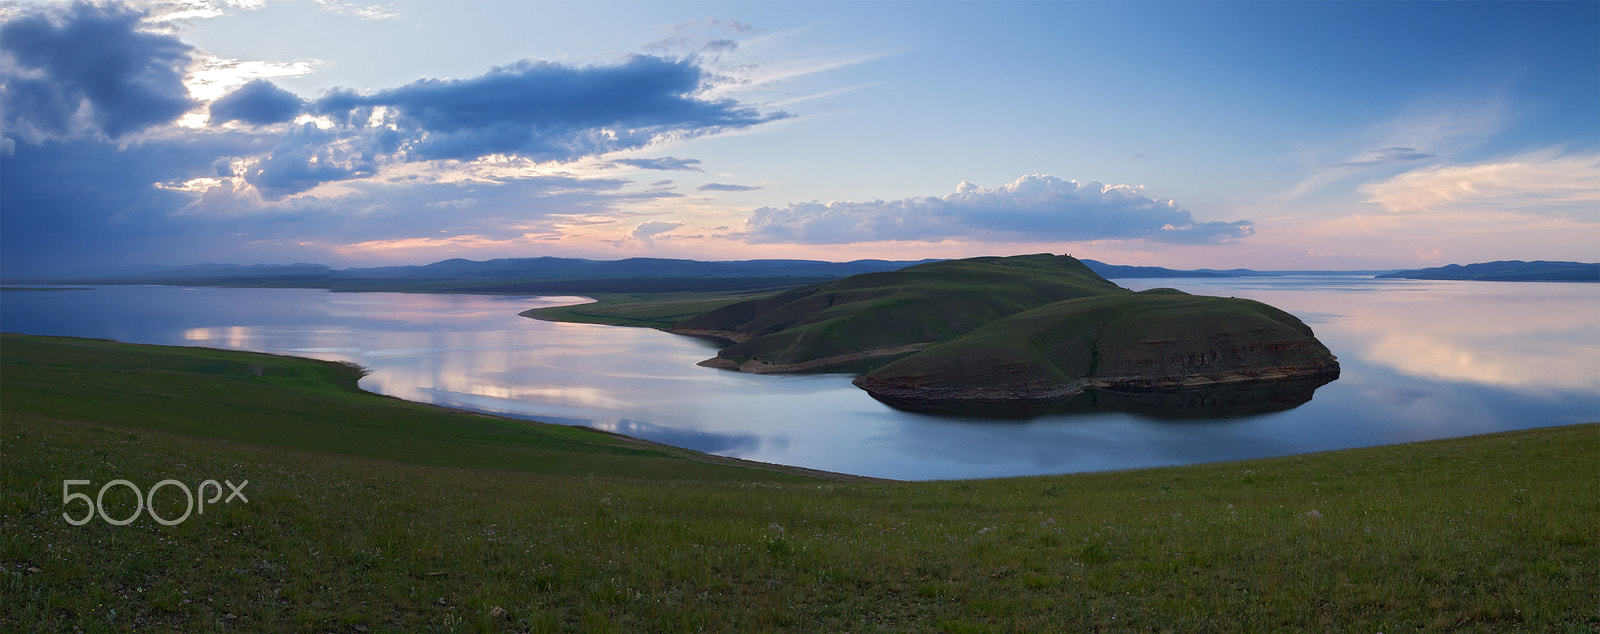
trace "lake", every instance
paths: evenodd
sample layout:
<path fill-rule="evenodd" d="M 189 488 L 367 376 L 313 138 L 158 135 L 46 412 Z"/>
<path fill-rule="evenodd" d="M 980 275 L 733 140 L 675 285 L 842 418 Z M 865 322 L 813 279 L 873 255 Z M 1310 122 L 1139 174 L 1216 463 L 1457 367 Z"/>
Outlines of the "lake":
<path fill-rule="evenodd" d="M 11 332 L 108 338 L 128 342 L 240 349 L 355 362 L 372 371 L 360 384 L 366 389 L 407 399 L 564 424 L 583 425 L 715 454 L 847 473 L 899 479 L 976 478 L 1107 470 L 1265 457 L 1600 420 L 1600 284 L 1384 280 L 1340 275 L 1248 278 L 1114 280 L 1134 290 L 1166 286 L 1193 293 L 1258 299 L 1295 314 L 1340 358 L 1342 377 L 1317 389 L 1309 402 L 1285 411 L 1212 420 L 1152 418 L 1128 413 L 1060 415 L 1021 420 L 940 417 L 897 411 L 852 386 L 848 375 L 757 376 L 697 366 L 717 350 L 706 341 L 645 329 L 544 322 L 518 316 L 528 308 L 585 301 L 581 298 L 326 292 L 322 290 L 109 286 L 78 290 L 0 293 L 0 329 Z"/>

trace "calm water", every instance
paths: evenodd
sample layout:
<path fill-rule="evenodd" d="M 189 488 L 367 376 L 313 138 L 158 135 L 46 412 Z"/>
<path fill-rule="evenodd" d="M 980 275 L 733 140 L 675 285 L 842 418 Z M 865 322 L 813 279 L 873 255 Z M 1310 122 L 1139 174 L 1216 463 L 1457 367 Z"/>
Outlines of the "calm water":
<path fill-rule="evenodd" d="M 1341 277 L 1269 278 L 1117 280 L 1129 288 L 1176 287 L 1193 293 L 1254 298 L 1290 311 L 1308 323 L 1342 362 L 1342 378 L 1317 390 L 1311 402 L 1287 411 L 1225 420 L 1156 420 L 1129 414 L 1057 416 L 1020 421 L 945 418 L 900 412 L 876 402 L 842 376 L 753 376 L 695 366 L 716 352 L 709 343 L 652 330 L 543 322 L 517 316 L 527 308 L 584 301 L 579 298 L 330 293 L 321 290 L 134 287 L 0 294 L 0 329 L 13 332 L 100 337 L 132 342 L 233 348 L 356 362 L 372 370 L 363 388 L 408 399 L 603 429 L 721 455 L 904 480 L 1062 473 L 1261 457 L 1600 420 L 1600 284 L 1438 282 Z"/>

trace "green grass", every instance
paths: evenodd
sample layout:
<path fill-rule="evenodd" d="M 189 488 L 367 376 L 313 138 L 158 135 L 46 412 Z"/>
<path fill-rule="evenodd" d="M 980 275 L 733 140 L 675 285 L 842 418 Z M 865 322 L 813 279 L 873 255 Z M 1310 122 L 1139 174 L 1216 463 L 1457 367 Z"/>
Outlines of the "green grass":
<path fill-rule="evenodd" d="M 732 332 L 745 340 L 719 351 L 719 357 L 741 365 L 750 361 L 777 364 L 813 363 L 843 355 L 952 340 L 980 326 L 1016 313 L 1066 299 L 1130 293 L 1099 276 L 1070 256 L 1039 255 L 976 258 L 928 263 L 889 272 L 859 274 L 845 279 L 802 287 L 758 299 L 727 305 L 678 322 L 674 327 L 679 330 Z M 810 371 L 840 371 L 837 367 L 819 365 Z"/>
<path fill-rule="evenodd" d="M 63 411 L 55 400 L 29 397 L 39 389 L 13 338 L 4 339 L 0 441 L 0 631 L 240 630 L 245 631 L 918 631 L 939 632 L 1134 631 L 1592 631 L 1600 625 L 1600 427 L 1593 424 L 1252 461 L 1067 476 L 927 483 L 762 481 L 775 475 L 728 465 L 709 475 L 624 466 L 630 460 L 691 461 L 561 445 L 540 450 L 584 454 L 558 468 L 541 468 L 539 451 L 501 469 L 440 466 L 425 456 L 351 455 L 298 437 L 345 428 L 350 414 L 324 413 L 325 398 L 351 399 L 349 370 L 311 361 L 298 373 L 274 374 L 278 357 L 188 349 L 109 347 L 72 362 L 83 390 L 98 382 L 165 394 L 160 405 L 103 388 L 92 407 Z M 248 502 L 216 506 L 171 528 L 143 519 L 126 526 L 67 524 L 61 494 L 62 479 L 91 479 L 93 488 L 118 477 L 148 488 L 160 479 L 248 481 Z M 196 426 L 234 427 L 205 376 L 235 388 L 270 377 L 301 417 L 259 418 L 255 426 L 298 425 L 296 434 L 258 430 L 248 439 L 206 434 Z M 462 437 L 450 428 L 480 419 L 426 407 L 437 415 L 416 427 L 450 444 L 527 447 L 483 430 Z M 345 449 L 383 443 L 392 430 L 370 420 L 348 432 Z M 105 498 L 113 518 L 132 513 L 131 494 L 116 489 Z M 157 503 L 166 518 L 181 514 L 165 496 Z M 148 363 L 165 368 L 130 383 Z M 363 405 L 380 409 L 393 400 L 371 397 Z M 592 457 L 607 468 L 575 467 Z"/>

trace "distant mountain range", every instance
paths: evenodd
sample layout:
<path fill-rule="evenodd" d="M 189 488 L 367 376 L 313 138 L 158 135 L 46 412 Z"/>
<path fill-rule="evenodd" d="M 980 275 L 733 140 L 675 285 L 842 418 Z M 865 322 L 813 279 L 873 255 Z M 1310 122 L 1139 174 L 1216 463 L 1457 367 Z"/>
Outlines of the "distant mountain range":
<path fill-rule="evenodd" d="M 1375 276 L 1381 278 L 1392 278 L 1438 280 L 1513 281 L 1600 282 L 1600 263 L 1586 263 L 1555 261 L 1498 261 L 1486 263 L 1459 265 L 1454 264 L 1433 268 L 1401 271 Z"/>
<path fill-rule="evenodd" d="M 145 284 L 208 286 L 323 288 L 338 291 L 367 291 L 519 294 L 765 290 L 826 281 L 863 273 L 892 271 L 939 260 L 898 261 L 870 259 L 842 262 L 784 259 L 717 261 L 652 258 L 633 258 L 613 261 L 552 257 L 494 259 L 485 261 L 452 259 L 421 265 L 336 269 L 320 264 L 257 265 L 203 264 L 173 267 L 134 267 L 98 274 L 46 279 L 10 280 L 6 283 Z M 1412 271 L 1370 270 L 1328 271 L 1259 271 L 1247 269 L 1176 270 L 1162 267 L 1117 265 L 1086 259 L 1080 261 L 1098 275 L 1108 279 L 1157 278 L 1215 278 L 1294 275 L 1370 275 L 1387 278 L 1550 281 L 1600 281 L 1600 265 L 1565 262 L 1498 262 Z"/>
<path fill-rule="evenodd" d="M 764 260 L 708 262 L 676 259 L 642 258 L 608 261 L 571 258 L 541 257 L 480 261 L 453 259 L 425 265 L 338 269 L 319 264 L 261 265 L 205 264 L 174 267 L 141 267 L 96 275 L 40 280 L 7 280 L 12 283 L 127 284 L 307 288 L 325 288 L 338 291 L 442 292 L 470 293 L 574 293 L 757 290 L 780 288 L 841 278 L 862 273 L 889 271 L 935 260 L 911 261 L 859 260 L 843 263 L 806 260 Z"/>

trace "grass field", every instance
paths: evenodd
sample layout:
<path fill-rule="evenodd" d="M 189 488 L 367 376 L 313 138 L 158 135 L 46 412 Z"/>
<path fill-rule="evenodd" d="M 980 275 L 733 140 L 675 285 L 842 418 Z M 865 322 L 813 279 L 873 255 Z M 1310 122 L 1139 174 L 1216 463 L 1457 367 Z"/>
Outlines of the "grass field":
<path fill-rule="evenodd" d="M 837 482 L 723 462 L 586 431 L 480 417 L 353 392 L 354 371 L 334 364 L 240 353 L 5 336 L 0 349 L 0 630 L 9 631 L 808 631 L 1034 632 L 1039 631 L 1594 631 L 1600 623 L 1600 425 L 1584 425 L 1253 461 L 1095 474 L 951 482 Z M 142 517 L 127 526 L 67 523 L 85 511 L 81 500 L 63 505 L 63 479 L 89 480 L 88 493 L 119 477 L 147 490 L 158 481 L 248 480 L 247 501 L 215 505 L 173 527 Z M 133 515 L 133 495 L 119 486 L 103 497 L 108 517 Z M 168 519 L 182 514 L 184 498 L 165 488 L 154 504 Z"/>

